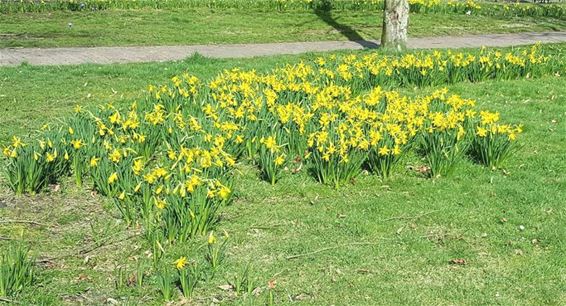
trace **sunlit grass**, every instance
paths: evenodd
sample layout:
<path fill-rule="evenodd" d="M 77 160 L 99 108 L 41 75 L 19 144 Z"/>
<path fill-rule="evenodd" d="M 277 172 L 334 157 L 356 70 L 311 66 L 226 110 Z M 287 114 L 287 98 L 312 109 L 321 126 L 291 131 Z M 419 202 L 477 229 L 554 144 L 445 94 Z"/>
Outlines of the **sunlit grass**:
<path fill-rule="evenodd" d="M 231 235 L 223 274 L 231 278 L 250 266 L 250 274 L 265 291 L 269 280 L 275 280 L 274 298 L 278 304 L 547 304 L 565 304 L 563 289 L 565 238 L 566 164 L 563 145 L 566 140 L 566 82 L 563 77 L 547 76 L 539 79 L 452 84 L 447 87 L 451 92 L 476 99 L 480 107 L 499 111 L 509 122 L 523 122 L 522 147 L 501 171 L 491 171 L 467 161 L 457 164 L 450 179 L 426 180 L 414 170 L 425 162 L 413 156 L 400 162 L 400 169 L 387 180 L 362 174 L 353 184 L 337 190 L 319 184 L 305 172 L 286 176 L 274 186 L 257 180 L 257 171 L 247 166 L 240 167 L 236 181 L 237 201 L 224 210 L 218 231 L 226 230 Z M 41 259 L 38 285 L 24 291 L 18 299 L 21 303 L 70 304 L 103 304 L 110 298 L 125 303 L 162 304 L 153 278 L 140 288 L 134 286 L 116 287 L 114 282 L 118 265 L 130 274 L 137 270 L 137 260 L 151 260 L 134 254 L 142 254 L 150 249 L 133 229 L 127 229 L 110 204 L 69 182 L 63 182 L 61 187 L 53 186 L 50 194 L 33 197 L 15 197 L 3 186 L 0 190 L 0 215 L 3 220 L 34 220 L 41 224 L 0 223 L 0 237 L 26 240 L 32 247 L 32 255 Z M 149 83 L 161 83 L 180 71 L 187 69 L 203 78 L 211 77 L 220 70 L 235 66 L 264 70 L 277 63 L 292 62 L 311 55 L 245 60 L 222 60 L 192 59 L 175 63 L 92 66 L 1 68 L 0 73 L 2 111 L 10 115 L 0 117 L 0 140 L 14 133 L 21 135 L 71 111 L 75 103 L 90 106 L 106 101 L 129 101 L 141 97 L 143 88 Z M 198 303 L 209 304 L 214 300 L 227 304 L 264 304 L 263 298 L 245 300 L 217 287 L 229 283 L 220 276 L 205 287 L 197 287 L 193 295 Z M 181 256 L 195 256 L 196 243 L 173 247 L 165 259 L 172 263 Z M 402 88 L 404 95 L 423 95 L 438 88 Z"/>

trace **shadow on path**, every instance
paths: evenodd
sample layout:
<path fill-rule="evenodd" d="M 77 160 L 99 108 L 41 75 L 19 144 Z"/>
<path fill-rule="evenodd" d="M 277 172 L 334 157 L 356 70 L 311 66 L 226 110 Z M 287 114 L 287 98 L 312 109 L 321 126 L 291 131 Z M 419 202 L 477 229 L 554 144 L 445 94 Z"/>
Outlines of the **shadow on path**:
<path fill-rule="evenodd" d="M 379 45 L 373 42 L 365 40 L 358 32 L 351 27 L 347 25 L 339 23 L 338 21 L 333 18 L 330 10 L 315 10 L 315 14 L 322 20 L 329 25 L 346 37 L 350 41 L 355 42 L 359 44 L 363 47 L 369 49 L 374 49 L 379 47 Z"/>

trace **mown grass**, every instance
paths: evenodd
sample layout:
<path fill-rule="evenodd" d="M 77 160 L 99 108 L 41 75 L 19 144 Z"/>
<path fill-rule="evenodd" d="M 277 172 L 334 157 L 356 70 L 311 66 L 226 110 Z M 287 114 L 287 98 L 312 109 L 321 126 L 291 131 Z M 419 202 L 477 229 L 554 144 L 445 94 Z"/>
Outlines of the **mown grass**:
<path fill-rule="evenodd" d="M 194 8 L 159 10 L 150 9 L 128 10 L 109 10 L 94 12 L 67 12 L 59 11 L 42 13 L 4 14 L 0 20 L 0 47 L 52 47 L 85 46 L 170 45 L 302 41 L 379 39 L 381 32 L 381 12 L 337 11 L 320 13 L 310 12 L 266 12 L 250 10 L 229 9 L 223 10 Z M 557 19 L 538 17 L 493 17 L 473 15 L 469 16 L 452 14 L 412 14 L 411 18 L 410 35 L 416 37 L 442 35 L 450 35 L 562 30 L 566 28 L 566 21 Z"/>
<path fill-rule="evenodd" d="M 563 144 L 566 140 L 566 79 L 548 75 L 542 79 L 453 84 L 448 86 L 450 91 L 477 100 L 481 107 L 499 111 L 507 122 L 524 123 L 525 131 L 519 141 L 524 145 L 508 162 L 504 170 L 492 171 L 467 161 L 462 162 L 451 178 L 427 180 L 411 169 L 424 163 L 417 158 L 406 159 L 395 175 L 384 182 L 373 176 L 362 176 L 353 185 L 337 190 L 318 184 L 306 172 L 287 177 L 274 186 L 258 180 L 256 171 L 246 166 L 239 167 L 236 203 L 224 210 L 218 231 L 226 230 L 232 236 L 225 268 L 212 282 L 198 288 L 194 302 L 198 304 L 264 304 L 267 281 L 276 280 L 275 297 L 278 304 L 544 304 L 565 304 L 564 292 L 566 219 L 566 161 Z M 0 240 L 20 238 L 32 244 L 32 253 L 40 259 L 41 271 L 38 284 L 16 299 L 22 303 L 71 304 L 99 304 L 116 301 L 122 304 L 162 304 L 150 275 L 143 287 L 127 286 L 116 288 L 116 268 L 121 265 L 130 273 L 136 269 L 137 261 L 148 262 L 144 252 L 150 250 L 135 228 L 129 230 L 103 198 L 65 183 L 46 194 L 30 197 L 15 197 L 3 186 L 0 190 L 0 220 L 32 220 L 39 223 L 0 223 Z M 2 98 L 17 100 L 5 111 L 0 132 L 3 140 L 11 133 L 23 134 L 27 129 L 66 113 L 74 104 L 93 105 L 105 101 L 137 98 L 147 83 L 162 83 L 174 73 L 187 69 L 203 78 L 214 75 L 219 70 L 233 66 L 266 69 L 276 63 L 293 62 L 313 54 L 248 60 L 213 60 L 196 58 L 174 63 L 99 66 L 2 68 Z M 217 287 L 249 263 L 257 285 L 265 291 L 257 297 L 244 299 Z M 181 255 L 192 255 L 205 239 L 167 250 L 167 260 L 171 262 Z M 404 88 L 406 95 L 424 94 L 434 88 Z M 466 264 L 450 264 L 453 259 L 464 259 Z"/>

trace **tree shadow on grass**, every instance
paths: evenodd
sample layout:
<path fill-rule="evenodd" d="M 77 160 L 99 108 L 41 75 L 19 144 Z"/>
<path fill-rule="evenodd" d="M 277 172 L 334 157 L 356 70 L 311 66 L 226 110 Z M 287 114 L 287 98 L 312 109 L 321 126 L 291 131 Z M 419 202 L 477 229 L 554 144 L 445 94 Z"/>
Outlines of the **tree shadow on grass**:
<path fill-rule="evenodd" d="M 347 25 L 339 23 L 337 20 L 332 17 L 331 10 L 314 10 L 315 14 L 322 20 L 329 25 L 346 37 L 350 41 L 355 42 L 359 44 L 363 47 L 369 49 L 374 49 L 379 47 L 379 44 L 371 41 L 366 40 L 355 30 L 351 27 Z"/>

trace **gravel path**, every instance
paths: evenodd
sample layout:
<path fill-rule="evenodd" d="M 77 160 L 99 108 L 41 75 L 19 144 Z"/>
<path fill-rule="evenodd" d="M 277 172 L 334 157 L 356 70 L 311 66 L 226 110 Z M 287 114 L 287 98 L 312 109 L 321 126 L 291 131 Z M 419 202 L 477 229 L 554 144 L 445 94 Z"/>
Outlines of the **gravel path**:
<path fill-rule="evenodd" d="M 181 60 L 195 53 L 214 58 L 236 58 L 285 54 L 295 54 L 320 51 L 349 50 L 378 47 L 378 42 L 374 41 L 323 41 L 321 42 L 303 42 L 251 44 L 217 45 L 167 46 L 131 47 L 81 47 L 59 48 L 16 48 L 0 49 L 0 66 L 14 66 L 26 62 L 33 65 L 68 65 L 90 63 L 103 64 Z M 434 48 L 442 48 L 491 47 L 501 47 L 530 44 L 538 42 L 546 43 L 561 42 L 566 42 L 566 32 L 545 32 L 538 33 L 490 34 L 480 35 L 431 37 L 427 38 L 413 38 L 408 41 L 409 48 L 421 49 Z"/>

